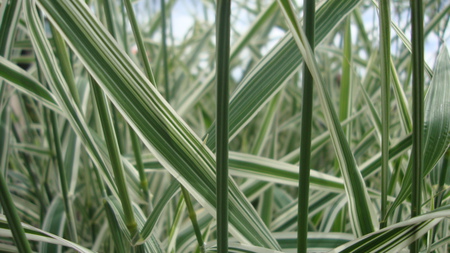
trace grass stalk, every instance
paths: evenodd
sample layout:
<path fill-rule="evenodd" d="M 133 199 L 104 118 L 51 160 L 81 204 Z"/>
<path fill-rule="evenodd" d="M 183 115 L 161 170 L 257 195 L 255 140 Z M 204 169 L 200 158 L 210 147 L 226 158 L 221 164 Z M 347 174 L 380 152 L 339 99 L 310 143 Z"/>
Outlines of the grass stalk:
<path fill-rule="evenodd" d="M 61 188 L 64 205 L 65 210 L 68 222 L 69 231 L 70 239 L 77 243 L 78 241 L 76 226 L 72 203 L 70 198 L 65 167 L 64 164 L 61 144 L 58 132 L 58 127 L 56 115 L 53 111 L 50 111 L 50 118 L 53 136 L 54 147 L 55 151 L 55 158 L 58 169 Z"/>
<path fill-rule="evenodd" d="M 381 86 L 382 128 L 381 141 L 382 147 L 381 186 L 381 213 L 380 228 L 383 228 L 387 226 L 387 219 L 386 215 L 387 211 L 387 200 L 389 180 L 389 146 L 390 108 L 390 33 L 390 0 L 380 0 L 380 18 L 379 16 L 380 23 L 380 43 L 381 59 L 380 63 L 381 75 Z"/>
<path fill-rule="evenodd" d="M 163 65 L 164 81 L 164 85 L 165 97 L 167 101 L 170 101 L 169 77 L 168 70 L 168 59 L 167 50 L 166 21 L 165 0 L 160 0 L 161 2 L 161 26 L 162 32 L 161 30 L 162 36 L 162 51 Z"/>
<path fill-rule="evenodd" d="M 197 216 L 193 207 L 191 199 L 188 191 L 183 187 L 181 187 L 182 192 L 188 211 L 189 217 L 192 223 L 197 240 L 201 253 L 205 253 L 205 244 L 203 241 L 202 234 L 199 225 L 198 226 Z"/>
<path fill-rule="evenodd" d="M 136 162 L 136 167 L 138 171 L 139 174 L 140 184 L 145 200 L 149 202 L 148 205 L 152 205 L 150 203 L 150 197 L 148 189 L 148 182 L 144 171 L 144 167 L 141 152 L 141 144 L 138 137 L 137 136 L 133 129 L 130 126 L 129 131 L 130 137 L 132 144 L 133 151 Z"/>
<path fill-rule="evenodd" d="M 152 84 L 156 86 L 157 84 L 150 63 L 148 59 L 146 50 L 143 42 L 142 35 L 140 31 L 134 11 L 130 0 L 124 0 L 124 3 L 132 29 L 136 43 L 138 48 L 138 52 L 144 65 L 144 69 L 147 76 Z M 142 162 L 141 149 L 139 140 L 136 134 L 132 128 L 130 128 L 130 137 L 132 142 L 133 150 L 136 161 L 137 168 L 139 172 L 139 176 L 142 190 L 145 198 L 149 203 L 149 207 L 151 207 L 150 198 L 148 188 L 148 183 L 144 171 L 144 167 Z"/>
<path fill-rule="evenodd" d="M 70 92 L 77 106 L 80 107 L 80 99 L 76 85 L 70 61 L 69 56 L 66 45 L 62 37 L 56 29 L 51 25 L 52 36 L 59 61 L 61 67 L 61 71 L 65 78 Z"/>
<path fill-rule="evenodd" d="M 302 110 L 300 155 L 299 176 L 298 199 L 298 218 L 297 247 L 297 252 L 302 253 L 307 251 L 308 225 L 309 191 L 309 186 L 311 151 L 311 137 L 313 102 L 313 78 L 309 69 L 305 63 L 303 71 L 303 83 Z M 315 0 L 308 0 L 304 2 L 304 30 L 310 45 L 314 45 L 315 13 Z"/>
<path fill-rule="evenodd" d="M 0 156 L 1 159 L 0 164 L 0 202 L 8 222 L 9 227 L 11 231 L 17 248 L 19 252 L 23 252 L 25 253 L 32 252 L 30 245 L 25 235 L 25 233 L 21 224 L 19 216 L 9 190 L 9 188 L 5 179 L 6 175 L 7 174 L 2 172 L 6 170 L 9 147 L 9 139 L 10 115 L 8 107 L 4 107 L 1 113 L 0 118 L 0 136 L 2 141 L 1 146 L 6 148 L 2 148 Z"/>
<path fill-rule="evenodd" d="M 101 89 L 95 81 L 91 77 L 92 89 L 93 90 L 102 124 L 102 127 L 108 152 L 110 159 L 117 187 L 125 218 L 125 223 L 131 235 L 132 239 L 139 237 L 139 233 L 132 208 L 124 173 L 124 171 L 116 136 L 113 126 L 109 106 Z"/>
<path fill-rule="evenodd" d="M 108 29 L 108 30 L 113 37 L 117 39 L 116 34 L 114 27 L 113 17 L 112 13 L 114 13 L 113 10 L 112 5 L 110 4 L 115 4 L 111 1 L 102 1 L 105 14 L 106 25 Z"/>
<path fill-rule="evenodd" d="M 217 87 L 216 134 L 216 156 L 217 186 L 217 248 L 219 253 L 224 252 L 228 252 L 228 155 L 229 151 L 228 136 L 228 126 L 229 78 L 230 73 L 229 69 L 230 45 L 230 24 L 231 4 L 231 0 L 221 0 L 217 2 L 216 17 L 216 79 Z"/>
<path fill-rule="evenodd" d="M 156 81 L 150 65 L 144 45 L 142 37 L 137 21 L 132 5 L 130 0 L 124 0 L 124 2 L 127 12 L 128 16 L 134 36 L 138 49 L 138 53 L 139 53 L 142 59 L 143 65 L 144 63 L 145 72 L 151 83 L 156 86 Z M 165 31 L 164 28 L 163 31 Z M 163 0 L 161 1 L 164 2 Z"/>
<path fill-rule="evenodd" d="M 412 12 L 411 17 L 412 35 L 411 39 L 412 45 L 412 81 L 413 113 L 412 117 L 413 121 L 413 142 L 411 155 L 413 160 L 412 171 L 412 182 L 411 205 L 411 218 L 420 215 L 421 203 L 421 193 L 423 158 L 423 154 L 422 150 L 423 142 L 424 110 L 424 46 L 423 23 L 423 6 L 421 0 L 411 0 L 410 3 Z M 413 253 L 419 251 L 419 241 L 412 243 L 410 249 Z"/>
<path fill-rule="evenodd" d="M 106 25 L 106 26 L 110 34 L 117 40 L 118 38 L 115 28 L 113 20 L 114 6 L 114 2 L 112 1 L 103 1 L 103 7 L 105 15 Z M 113 124 L 114 128 L 117 134 L 120 130 L 119 123 L 119 116 L 117 111 L 113 108 L 112 107 Z M 123 153 L 124 147 L 124 141 L 120 134 L 118 134 L 117 137 L 117 141 L 119 146 L 119 150 Z M 126 28 L 125 27 L 124 36 L 122 37 L 124 45 L 126 49 L 128 48 L 126 32 Z M 124 8 L 121 8 L 122 12 L 123 22 L 123 26 L 126 27 L 125 20 L 125 12 Z"/>
<path fill-rule="evenodd" d="M 268 189 L 264 191 L 263 195 L 261 197 L 261 210 L 260 212 L 261 218 L 269 229 L 270 229 L 272 220 L 273 219 L 274 193 L 274 187 L 272 184 Z"/>
<path fill-rule="evenodd" d="M 351 23 L 351 16 L 346 18 L 345 30 L 344 35 L 344 43 L 342 65 L 342 74 L 340 84 L 340 89 L 339 112 L 339 120 L 342 121 L 348 118 L 350 114 L 351 108 L 351 79 L 351 64 L 352 58 Z M 350 125 L 344 128 L 346 134 L 348 135 L 350 131 Z"/>
<path fill-rule="evenodd" d="M 175 246 L 179 228 L 180 223 L 182 219 L 182 217 L 186 208 L 186 205 L 184 200 L 183 195 L 181 195 L 175 209 L 175 216 L 169 230 L 168 243 L 167 252 L 176 252 Z"/>
<path fill-rule="evenodd" d="M 261 127 L 259 130 L 255 139 L 255 143 L 253 145 L 251 153 L 257 155 L 261 155 L 262 152 L 265 146 L 270 135 L 270 131 L 274 122 L 274 118 L 279 106 L 280 99 L 283 95 L 281 91 L 272 99 L 268 106 L 268 108 L 264 116 L 263 123 L 262 122 Z"/>

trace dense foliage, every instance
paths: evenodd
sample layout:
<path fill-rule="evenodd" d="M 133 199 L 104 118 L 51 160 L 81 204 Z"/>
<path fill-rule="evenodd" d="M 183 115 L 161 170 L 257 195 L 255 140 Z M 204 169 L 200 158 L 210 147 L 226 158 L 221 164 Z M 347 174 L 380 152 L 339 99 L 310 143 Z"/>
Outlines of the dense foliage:
<path fill-rule="evenodd" d="M 216 207 L 216 62 L 216 34 L 228 32 L 215 29 L 216 1 L 163 0 L 159 1 L 103 0 L 0 0 L 0 252 L 204 252 L 217 250 Z M 331 0 L 316 1 L 314 45 L 309 44 L 302 27 L 303 1 L 255 1 L 233 0 L 231 8 L 231 37 L 228 124 L 229 148 L 228 215 L 230 252 L 297 252 L 297 231 L 307 234 L 307 250 L 315 252 L 398 252 L 411 246 L 412 251 L 448 252 L 450 203 L 450 57 L 446 47 L 450 40 L 450 2 L 437 0 L 423 1 L 423 33 L 411 38 L 411 30 L 417 29 L 419 9 L 411 8 L 408 1 Z M 310 174 L 305 183 L 310 185 L 308 205 L 298 204 L 300 150 L 307 148 L 300 138 L 311 138 Z M 303 106 L 307 106 L 312 114 L 309 136 L 300 136 Z M 313 97 L 304 97 L 304 66 L 308 67 L 314 82 Z M 307 215 L 307 226 L 296 226 L 299 210 Z M 416 57 L 421 44 L 425 51 L 425 60 Z M 420 140 L 416 126 L 423 127 Z"/>

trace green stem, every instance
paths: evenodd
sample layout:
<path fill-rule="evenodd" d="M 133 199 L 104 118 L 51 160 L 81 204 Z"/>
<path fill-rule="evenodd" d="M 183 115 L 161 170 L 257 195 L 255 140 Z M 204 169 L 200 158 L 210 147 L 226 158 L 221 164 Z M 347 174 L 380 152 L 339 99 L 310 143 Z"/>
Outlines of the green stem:
<path fill-rule="evenodd" d="M 229 151 L 228 140 L 228 123 L 229 83 L 230 35 L 230 24 L 231 4 L 231 0 L 220 0 L 217 2 L 216 21 L 216 44 L 217 48 L 216 59 L 216 79 L 217 85 L 216 138 L 217 188 L 217 248 L 219 253 L 224 252 L 228 252 L 228 164 L 228 155 Z"/>
<path fill-rule="evenodd" d="M 307 252 L 308 223 L 309 191 L 311 147 L 312 109 L 313 111 L 313 78 L 308 68 L 305 63 L 303 74 L 303 91 L 301 131 L 300 157 L 299 174 L 298 203 L 298 226 L 297 241 L 298 245 L 297 252 Z M 315 13 L 315 0 L 307 0 L 304 4 L 304 29 L 310 45 L 314 45 Z"/>
<path fill-rule="evenodd" d="M 382 117 L 382 138 L 381 142 L 382 146 L 382 158 L 381 177 L 382 175 L 381 184 L 381 215 L 380 228 L 383 228 L 387 226 L 387 219 L 386 215 L 387 211 L 387 200 L 389 180 L 389 138 L 390 114 L 389 116 L 390 108 L 390 10 L 389 12 L 390 4 L 390 0 L 380 0 L 380 40 L 381 62 L 381 95 Z"/>
<path fill-rule="evenodd" d="M 7 162 L 8 156 L 8 152 L 9 148 L 2 148 L 0 156 L 1 159 L 0 164 L 4 168 L 0 168 L 0 202 L 2 206 L 4 212 L 7 219 L 8 224 L 11 231 L 17 248 L 19 252 L 32 252 L 24 231 L 21 224 L 19 216 L 17 212 L 13 201 L 6 181 L 4 176 L 3 169 L 6 171 Z M 1 112 L 0 117 L 1 117 L 0 124 L 0 136 L 3 136 L 2 141 L 2 146 L 6 147 L 10 145 L 7 143 L 9 134 L 10 118 L 9 107 L 5 107 L 5 109 Z"/>
<path fill-rule="evenodd" d="M 80 99 L 76 85 L 69 56 L 66 45 L 62 37 L 52 24 L 51 26 L 51 30 L 54 43 L 57 54 L 58 59 L 61 66 L 61 71 L 67 83 L 70 92 L 77 106 L 80 107 Z"/>
<path fill-rule="evenodd" d="M 103 0 L 103 7 L 105 15 L 106 25 L 110 34 L 117 40 L 117 35 L 114 26 L 113 18 L 114 10 L 114 2 L 105 0 L 104 2 Z M 118 111 L 113 108 L 112 107 L 113 124 L 115 131 L 118 132 L 120 131 L 119 122 L 119 117 L 117 112 Z M 125 19 L 125 13 L 124 8 L 121 8 L 122 12 L 124 32 L 122 37 L 125 49 L 127 50 L 128 49 Z M 125 147 L 124 141 L 120 134 L 117 137 L 118 146 L 121 153 L 124 151 Z"/>
<path fill-rule="evenodd" d="M 152 84 L 156 86 L 156 81 L 149 62 L 148 59 L 141 34 L 132 5 L 130 0 L 124 0 L 124 2 L 130 22 L 135 39 L 136 43 L 137 43 L 138 51 L 142 59 L 145 68 L 146 74 Z"/>
<path fill-rule="evenodd" d="M 348 16 L 346 21 L 344 39 L 344 55 L 342 61 L 342 75 L 340 85 L 339 115 L 339 120 L 342 121 L 348 118 L 350 113 L 351 103 L 351 84 L 350 80 L 351 76 L 352 45 L 351 36 L 351 16 Z M 344 129 L 347 134 L 349 133 L 349 125 Z"/>
<path fill-rule="evenodd" d="M 132 142 L 133 152 L 135 157 L 136 163 L 136 167 L 139 173 L 140 182 L 141 186 L 144 196 L 145 200 L 149 202 L 150 198 L 149 199 L 148 183 L 144 170 L 143 159 L 142 161 L 141 150 L 141 145 L 139 140 L 136 134 L 132 128 L 130 126 L 130 137 Z"/>
<path fill-rule="evenodd" d="M 124 171 L 120 153 L 112 121 L 111 113 L 107 102 L 101 89 L 95 81 L 91 77 L 92 88 L 96 100 L 103 131 L 108 152 L 117 187 L 125 218 L 125 223 L 131 235 L 132 239 L 139 237 L 139 233 L 132 208 L 125 179 Z"/>
<path fill-rule="evenodd" d="M 411 211 L 411 218 L 420 215 L 421 201 L 421 188 L 423 160 L 423 155 L 422 151 L 423 139 L 424 107 L 424 47 L 423 24 L 423 6 L 421 0 L 411 0 L 410 2 L 412 13 L 411 17 L 412 33 L 412 78 L 413 116 L 413 143 L 411 156 L 413 161 L 412 174 L 412 188 Z M 411 245 L 411 252 L 419 252 L 419 242 L 417 241 Z"/>
<path fill-rule="evenodd" d="M 199 247 L 203 253 L 205 252 L 205 248 L 202 236 L 199 225 L 198 224 L 197 217 L 191 201 L 189 193 L 184 187 L 180 185 L 183 195 L 186 204 L 188 209 L 189 217 L 192 223 Z"/>
<path fill-rule="evenodd" d="M 166 34 L 166 25 L 165 4 L 165 0 L 161 0 L 161 19 L 162 39 L 162 51 L 163 65 L 164 81 L 165 97 L 167 101 L 170 101 L 169 79 L 168 70 L 168 62 Z"/>
<path fill-rule="evenodd" d="M 70 238 L 77 244 L 78 240 L 76 229 L 75 219 L 73 213 L 73 209 L 69 193 L 66 173 L 64 165 L 63 158 L 59 136 L 58 131 L 56 115 L 53 111 L 50 111 L 50 117 L 52 129 L 54 146 L 55 150 L 55 158 L 57 165 L 59 173 L 60 182 L 62 190 L 62 194 L 64 205 L 65 210 L 68 221 L 69 231 Z"/>
<path fill-rule="evenodd" d="M 105 14 L 106 23 L 108 30 L 113 37 L 117 39 L 115 31 L 114 26 L 112 15 L 112 13 L 113 13 L 111 4 L 115 4 L 114 3 L 110 3 L 110 1 L 104 0 L 103 3 L 104 10 Z"/>

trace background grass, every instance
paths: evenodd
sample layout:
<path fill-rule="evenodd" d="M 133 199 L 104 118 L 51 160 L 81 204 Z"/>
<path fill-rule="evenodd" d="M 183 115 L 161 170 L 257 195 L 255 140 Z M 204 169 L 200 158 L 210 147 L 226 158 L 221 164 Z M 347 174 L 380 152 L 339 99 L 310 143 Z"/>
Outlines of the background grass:
<path fill-rule="evenodd" d="M 411 38 L 411 24 L 417 21 L 407 1 L 383 1 L 378 11 L 378 1 L 354 0 L 316 1 L 314 42 L 310 45 L 303 30 L 303 1 L 231 1 L 230 28 L 215 28 L 216 1 L 62 1 L 40 0 L 35 1 L 1 1 L 0 30 L 0 92 L 1 180 L 0 251 L 15 252 L 19 246 L 21 252 L 198 252 L 217 251 L 218 221 L 229 224 L 228 248 L 230 252 L 294 252 L 298 250 L 348 252 L 398 252 L 417 240 L 415 251 L 448 252 L 450 204 L 449 146 L 450 142 L 450 58 L 448 53 L 450 4 L 445 1 L 425 1 L 423 35 Z M 216 141 L 216 116 L 228 116 L 228 217 L 217 218 Z M 216 112 L 217 100 L 215 83 L 218 50 L 227 50 L 213 39 L 230 31 L 229 80 L 228 112 Z M 303 136 L 304 145 L 311 145 L 308 167 L 309 192 L 298 190 L 301 134 L 300 123 L 311 126 L 310 136 Z M 423 75 L 424 93 L 413 100 L 416 75 L 411 53 L 418 41 L 424 44 Z M 422 161 L 419 167 L 413 165 L 412 146 L 418 134 L 416 116 L 423 117 Z M 314 81 L 313 95 L 304 95 L 303 67 L 308 67 Z M 415 204 L 420 210 L 412 215 L 411 191 L 421 198 Z M 305 216 L 306 225 L 297 226 L 299 208 Z M 418 98 L 422 103 L 423 116 L 413 108 Z M 297 233 L 307 235 L 306 241 L 297 246 Z M 311 110 L 311 120 L 302 121 L 302 114 Z M 415 180 L 421 181 L 421 187 L 410 185 Z M 187 25 L 179 25 L 181 15 Z M 299 194 L 310 202 L 299 201 Z"/>

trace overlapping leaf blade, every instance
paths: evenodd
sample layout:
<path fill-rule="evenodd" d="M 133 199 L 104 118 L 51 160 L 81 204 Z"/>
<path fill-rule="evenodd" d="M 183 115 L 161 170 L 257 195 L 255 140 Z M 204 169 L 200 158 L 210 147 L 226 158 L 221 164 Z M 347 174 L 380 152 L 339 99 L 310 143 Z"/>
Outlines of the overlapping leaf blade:
<path fill-rule="evenodd" d="M 412 219 L 389 226 L 383 229 L 367 235 L 358 239 L 352 241 L 334 249 L 332 252 L 398 252 L 422 236 L 437 224 L 444 218 L 450 216 L 450 206 L 446 206 L 435 210 L 426 214 L 412 218 Z"/>
<path fill-rule="evenodd" d="M 425 98 L 424 141 L 424 155 L 423 176 L 426 176 L 435 166 L 439 160 L 444 155 L 450 144 L 450 102 L 449 98 L 450 94 L 450 57 L 447 49 L 444 44 L 440 50 L 434 70 L 434 74 L 430 84 L 429 89 Z M 407 197 L 411 188 L 412 175 L 411 170 L 408 170 L 402 183 L 402 187 L 395 201 L 390 208 L 388 214 L 392 213 L 396 207 L 402 203 Z"/>
<path fill-rule="evenodd" d="M 285 36 L 276 44 L 274 48 L 263 57 L 250 72 L 246 75 L 232 95 L 230 99 L 229 111 L 230 115 L 229 117 L 230 127 L 229 132 L 230 140 L 238 134 L 275 95 L 279 91 L 282 89 L 289 79 L 295 75 L 300 69 L 300 63 L 303 57 L 298 49 L 292 36 L 291 32 L 287 32 Z M 358 0 L 349 0 L 345 1 L 335 0 L 330 0 L 322 4 L 316 12 L 315 43 L 316 45 L 320 44 L 325 37 L 362 1 Z M 206 145 L 212 150 L 215 145 L 215 123 L 208 130 L 208 138 Z"/>
<path fill-rule="evenodd" d="M 39 1 L 39 5 L 48 15 L 51 21 L 55 25 L 71 47 L 80 58 L 90 73 L 96 80 L 127 121 L 135 130 L 142 140 L 163 165 L 181 183 L 188 189 L 193 196 L 213 214 L 215 213 L 215 190 L 214 161 L 213 156 L 173 110 L 145 77 L 131 61 L 118 47 L 116 43 L 92 15 L 84 4 L 65 1 Z M 250 242 L 256 245 L 277 249 L 279 247 L 248 201 L 244 197 L 235 184 L 230 184 L 230 221 L 232 225 L 232 233 L 241 240 Z"/>
<path fill-rule="evenodd" d="M 356 162 L 349 145 L 346 139 L 328 92 L 323 82 L 318 70 L 317 64 L 309 44 L 303 31 L 299 26 L 295 13 L 289 0 L 279 0 L 279 2 L 297 45 L 304 57 L 305 62 L 310 70 L 317 88 L 320 100 L 327 124 L 330 131 L 331 137 L 336 155 L 338 159 L 341 171 L 344 177 L 350 212 L 350 217 L 354 233 L 358 236 L 360 236 L 374 231 L 375 218 L 373 208 L 362 176 L 357 167 Z"/>

